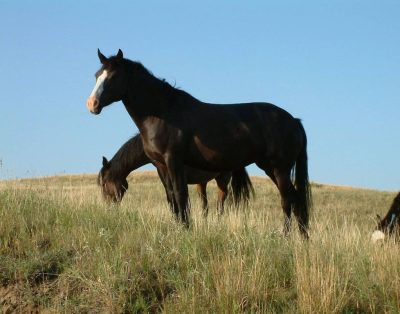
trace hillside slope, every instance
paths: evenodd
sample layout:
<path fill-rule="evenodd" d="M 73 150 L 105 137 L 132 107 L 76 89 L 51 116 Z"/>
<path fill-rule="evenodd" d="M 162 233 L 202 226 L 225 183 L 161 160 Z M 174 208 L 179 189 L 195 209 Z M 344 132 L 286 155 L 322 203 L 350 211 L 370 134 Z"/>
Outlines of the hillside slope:
<path fill-rule="evenodd" d="M 278 192 L 268 178 L 251 177 L 257 195 L 248 208 L 230 209 L 220 218 L 216 213 L 216 186 L 214 182 L 209 184 L 210 216 L 205 220 L 201 215 L 200 203 L 194 188 L 190 187 L 192 210 L 192 227 L 188 230 L 179 225 L 173 218 L 167 206 L 163 188 L 154 172 L 132 174 L 129 179 L 129 190 L 120 206 L 107 205 L 102 200 L 94 175 L 71 175 L 0 182 L 0 307 L 4 313 L 35 311 L 66 312 L 196 312 L 238 313 L 247 312 L 340 313 L 361 312 L 396 312 L 400 307 L 400 255 L 397 244 L 390 242 L 373 246 L 369 240 L 377 212 L 384 215 L 396 193 L 312 184 L 314 205 L 312 210 L 310 239 L 307 243 L 300 239 L 295 221 L 289 239 L 282 236 L 283 215 Z"/>

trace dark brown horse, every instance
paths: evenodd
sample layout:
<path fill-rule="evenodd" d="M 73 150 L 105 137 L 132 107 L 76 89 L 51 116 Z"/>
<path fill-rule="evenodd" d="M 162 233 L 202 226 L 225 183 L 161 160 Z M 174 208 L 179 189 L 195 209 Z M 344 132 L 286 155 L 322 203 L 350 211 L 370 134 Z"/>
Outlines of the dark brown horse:
<path fill-rule="evenodd" d="M 372 236 L 372 241 L 383 240 L 386 235 L 392 236 L 393 235 L 400 235 L 399 224 L 400 222 L 398 218 L 400 214 L 400 191 L 394 199 L 387 213 L 383 219 L 377 214 L 378 223 L 376 228 Z M 395 231 L 397 226 L 397 232 Z"/>
<path fill-rule="evenodd" d="M 142 141 L 140 135 L 136 135 L 125 143 L 121 147 L 109 162 L 104 156 L 103 159 L 103 165 L 98 176 L 98 182 L 105 200 L 113 202 L 120 202 L 128 188 L 127 176 L 133 171 L 142 166 L 152 162 L 144 153 Z M 206 190 L 207 184 L 210 180 L 215 179 L 218 187 L 218 203 L 217 207 L 220 214 L 224 212 L 224 203 L 228 194 L 228 186 L 232 177 L 232 192 L 234 204 L 238 206 L 240 202 L 247 203 L 254 192 L 251 182 L 245 169 L 242 169 L 231 172 L 224 172 L 218 173 L 199 170 L 188 167 L 185 167 L 188 184 L 197 184 L 197 190 L 202 201 L 203 214 L 207 217 L 208 211 L 208 202 Z M 165 185 L 168 203 L 172 207 L 173 203 Z"/>
<path fill-rule="evenodd" d="M 98 50 L 98 55 L 102 66 L 96 74 L 96 84 L 87 102 L 87 106 L 91 113 L 99 114 L 104 107 L 121 100 L 140 132 L 146 154 L 160 170 L 166 173 L 166 184 L 173 193 L 176 205 L 175 213 L 185 224 L 189 225 L 188 192 L 186 181 L 185 165 L 198 169 L 215 172 L 237 170 L 254 163 L 266 172 L 279 189 L 285 218 L 284 229 L 285 233 L 289 232 L 292 208 L 303 236 L 308 237 L 308 231 L 310 199 L 310 191 L 308 177 L 307 144 L 306 134 L 301 122 L 286 111 L 270 103 L 256 103 L 221 105 L 205 103 L 155 77 L 141 64 L 124 58 L 120 49 L 116 56 L 106 57 Z M 290 178 L 294 169 L 294 184 Z"/>

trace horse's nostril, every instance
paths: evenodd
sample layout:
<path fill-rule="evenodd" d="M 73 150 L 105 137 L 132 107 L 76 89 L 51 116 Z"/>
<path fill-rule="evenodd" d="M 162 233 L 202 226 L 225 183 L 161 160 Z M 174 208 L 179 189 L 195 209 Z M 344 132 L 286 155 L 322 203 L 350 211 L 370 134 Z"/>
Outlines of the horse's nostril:
<path fill-rule="evenodd" d="M 97 98 L 93 97 L 89 97 L 87 101 L 87 106 L 90 112 L 94 113 L 98 111 L 99 105 L 99 100 Z"/>

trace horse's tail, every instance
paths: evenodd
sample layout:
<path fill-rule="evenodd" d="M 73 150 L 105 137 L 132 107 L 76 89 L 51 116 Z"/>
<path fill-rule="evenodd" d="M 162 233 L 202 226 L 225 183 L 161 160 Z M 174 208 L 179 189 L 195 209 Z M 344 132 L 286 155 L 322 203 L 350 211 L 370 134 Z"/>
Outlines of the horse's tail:
<path fill-rule="evenodd" d="M 251 197 L 255 195 L 254 189 L 247 172 L 245 168 L 241 168 L 232 172 L 232 176 L 230 184 L 231 184 L 233 199 L 234 204 L 237 208 L 241 202 L 247 205 Z"/>
<path fill-rule="evenodd" d="M 295 205 L 295 209 L 299 218 L 299 222 L 301 231 L 307 235 L 308 226 L 309 222 L 309 214 L 312 203 L 311 189 L 308 176 L 308 167 L 307 144 L 307 137 L 303 126 L 300 120 L 297 120 L 302 134 L 303 140 L 303 145 L 301 150 L 297 158 L 295 168 L 295 176 L 294 181 L 297 193 L 296 201 Z"/>

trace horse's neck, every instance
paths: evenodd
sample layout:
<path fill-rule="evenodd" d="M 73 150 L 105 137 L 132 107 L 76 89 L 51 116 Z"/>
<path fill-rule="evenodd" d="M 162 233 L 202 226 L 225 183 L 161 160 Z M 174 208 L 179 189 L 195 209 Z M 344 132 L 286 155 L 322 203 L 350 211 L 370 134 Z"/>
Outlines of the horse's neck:
<path fill-rule="evenodd" d="M 141 133 L 143 129 L 145 122 L 154 117 L 162 119 L 168 114 L 170 110 L 171 102 L 174 102 L 175 96 L 175 90 L 156 78 L 144 76 L 144 77 L 140 79 L 133 77 L 130 78 L 128 93 L 122 100 L 125 107 L 131 117 L 139 129 Z"/>
<path fill-rule="evenodd" d="M 393 213 L 396 217 L 399 216 L 400 212 L 400 192 L 394 199 L 392 203 L 391 207 L 389 211 L 389 213 L 393 215 Z"/>
<path fill-rule="evenodd" d="M 400 192 L 394 199 L 392 202 L 391 206 L 389 209 L 387 214 L 384 218 L 381 223 L 387 225 L 389 225 L 392 221 L 394 219 L 399 218 L 400 214 Z"/>
<path fill-rule="evenodd" d="M 150 159 L 146 155 L 143 150 L 143 147 L 142 147 L 132 152 L 128 150 L 123 151 L 121 154 L 115 156 L 112 160 L 112 166 L 114 173 L 120 177 L 128 177 L 129 173 L 139 168 L 140 167 L 150 163 Z"/>

